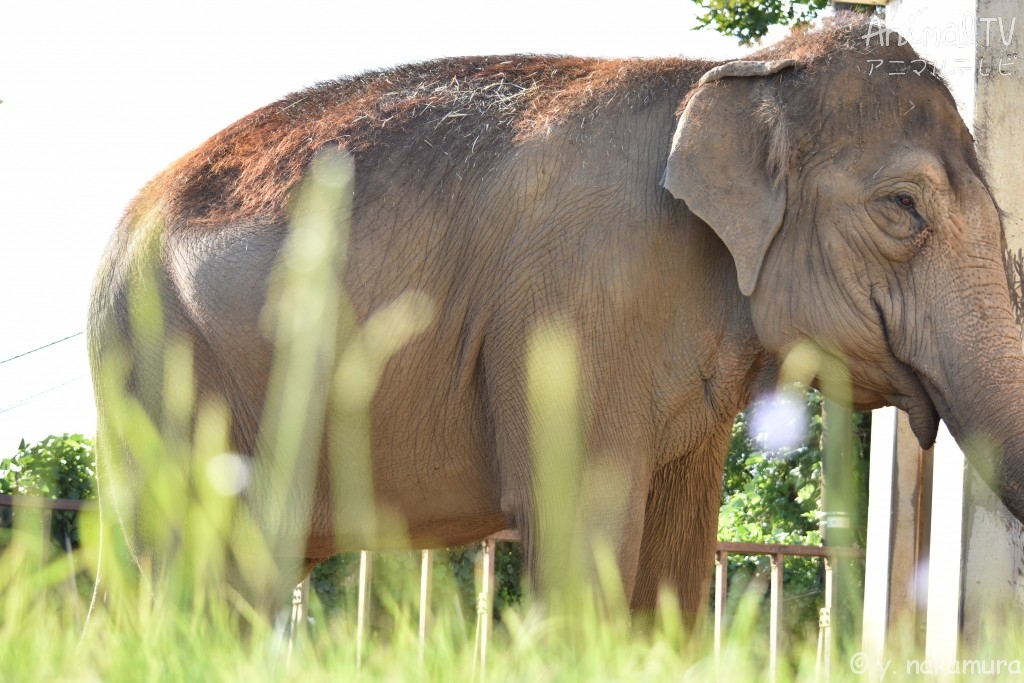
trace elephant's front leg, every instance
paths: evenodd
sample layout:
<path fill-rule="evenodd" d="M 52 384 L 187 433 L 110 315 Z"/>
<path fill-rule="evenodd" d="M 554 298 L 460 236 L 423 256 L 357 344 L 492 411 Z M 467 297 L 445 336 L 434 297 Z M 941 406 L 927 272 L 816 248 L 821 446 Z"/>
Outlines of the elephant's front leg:
<path fill-rule="evenodd" d="M 723 467 L 728 445 L 729 430 L 724 430 L 724 434 L 710 440 L 701 451 L 687 454 L 656 469 L 653 475 L 647 501 L 636 584 L 631 599 L 631 609 L 636 613 L 656 609 L 659 589 L 665 587 L 675 592 L 688 625 L 693 625 L 706 610 L 711 572 L 717 539 L 717 524 L 720 505 Z"/>
<path fill-rule="evenodd" d="M 603 561 L 614 562 L 625 596 L 631 595 L 636 581 L 644 519 L 643 514 L 649 480 L 644 470 L 635 466 L 641 457 L 622 445 L 604 449 L 583 463 L 576 486 L 564 487 L 539 495 L 547 500 L 542 510 L 534 505 L 523 505 L 521 501 L 535 502 L 540 488 L 548 487 L 552 482 L 539 482 L 535 476 L 533 495 L 521 498 L 509 495 L 503 499 L 503 505 L 510 503 L 506 513 L 523 534 L 527 564 L 534 587 L 543 602 L 555 593 L 574 593 L 579 590 L 600 589 Z M 507 487 L 512 492 L 531 489 L 516 485 Z"/>

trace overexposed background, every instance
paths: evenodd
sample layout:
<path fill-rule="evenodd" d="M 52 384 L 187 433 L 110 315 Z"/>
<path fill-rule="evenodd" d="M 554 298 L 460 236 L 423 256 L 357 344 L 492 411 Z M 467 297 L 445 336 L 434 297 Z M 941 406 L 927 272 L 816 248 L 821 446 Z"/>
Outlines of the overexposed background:
<path fill-rule="evenodd" d="M 51 433 L 78 432 L 93 435 L 95 419 L 83 332 L 89 287 L 105 241 L 134 193 L 157 172 L 231 122 L 285 94 L 320 81 L 382 67 L 440 56 L 524 52 L 619 56 L 683 56 L 729 58 L 746 53 L 733 41 L 709 30 L 695 31 L 694 7 L 688 0 L 633 0 L 629 2 L 547 0 L 466 3 L 453 0 L 393 0 L 387 3 L 316 0 L 183 0 L 155 3 L 121 0 L 49 0 L 45 2 L 10 0 L 0 6 L 0 239 L 0 459 L 14 454 L 22 437 L 31 443 Z"/>

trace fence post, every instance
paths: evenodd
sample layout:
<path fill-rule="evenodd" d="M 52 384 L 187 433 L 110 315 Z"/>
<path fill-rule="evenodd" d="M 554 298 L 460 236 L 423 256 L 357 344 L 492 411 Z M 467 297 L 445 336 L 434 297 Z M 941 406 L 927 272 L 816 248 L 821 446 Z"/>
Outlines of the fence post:
<path fill-rule="evenodd" d="M 419 625 L 419 656 L 418 660 L 421 666 L 424 665 L 427 634 L 430 624 L 430 609 L 432 586 L 432 576 L 433 554 L 432 550 L 424 549 L 421 553 L 420 592 Z"/>
<path fill-rule="evenodd" d="M 286 662 L 290 665 L 295 643 L 298 637 L 300 630 L 304 628 L 307 619 L 308 607 L 308 597 L 310 582 L 310 578 L 308 575 L 304 580 L 293 588 L 289 635 L 288 640 Z"/>
<path fill-rule="evenodd" d="M 784 555 L 780 553 L 774 553 L 769 556 L 771 569 L 770 582 L 770 589 L 769 664 L 769 679 L 773 683 L 777 680 L 778 656 L 780 642 L 780 622 L 782 594 Z"/>
<path fill-rule="evenodd" d="M 68 581 L 69 595 L 75 595 L 77 591 L 76 580 L 76 574 L 77 574 L 74 551 L 70 537 L 66 533 L 64 536 L 64 547 L 69 563 L 69 570 Z M 80 605 L 77 601 L 72 601 L 74 608 L 74 612 L 77 623 L 82 624 L 83 622 Z"/>
<path fill-rule="evenodd" d="M 364 550 L 360 552 L 359 583 L 357 611 L 357 670 L 361 670 L 370 608 L 370 588 L 372 569 L 372 554 L 368 551 Z"/>
<path fill-rule="evenodd" d="M 716 667 L 720 670 L 721 662 L 721 654 L 728 583 L 728 551 L 717 550 L 715 557 L 714 618 L 714 647 Z"/>
<path fill-rule="evenodd" d="M 495 540 L 490 537 L 481 542 L 481 588 L 477 602 L 477 618 L 476 641 L 473 677 L 474 680 L 484 681 L 486 676 L 486 658 L 491 625 L 494 588 L 494 560 Z M 476 677 L 479 669 L 479 678 Z"/>
<path fill-rule="evenodd" d="M 830 556 L 825 555 L 822 559 L 824 566 L 825 581 L 824 590 L 824 604 L 819 613 L 819 631 L 816 678 L 826 683 L 830 680 L 831 668 L 831 650 L 832 646 L 831 617 L 833 598 L 833 567 Z"/>

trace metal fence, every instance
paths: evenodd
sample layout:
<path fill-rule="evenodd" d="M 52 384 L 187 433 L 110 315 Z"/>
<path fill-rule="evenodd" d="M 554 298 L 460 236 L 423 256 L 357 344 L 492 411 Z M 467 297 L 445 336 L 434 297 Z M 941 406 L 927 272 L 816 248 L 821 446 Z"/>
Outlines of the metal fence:
<path fill-rule="evenodd" d="M 835 577 L 836 560 L 840 558 L 864 558 L 863 548 L 843 548 L 837 547 L 723 542 L 719 541 L 715 555 L 714 596 L 714 642 L 716 662 L 720 659 L 723 635 L 725 630 L 725 611 L 728 586 L 728 558 L 729 554 L 769 556 L 770 565 L 770 579 L 769 648 L 769 679 L 774 682 L 777 677 L 781 630 L 783 596 L 782 592 L 784 559 L 788 556 L 795 557 L 817 557 L 823 562 L 824 576 L 824 606 L 819 610 L 817 664 L 818 680 L 826 680 L 830 669 L 832 645 L 832 611 L 835 595 Z"/>

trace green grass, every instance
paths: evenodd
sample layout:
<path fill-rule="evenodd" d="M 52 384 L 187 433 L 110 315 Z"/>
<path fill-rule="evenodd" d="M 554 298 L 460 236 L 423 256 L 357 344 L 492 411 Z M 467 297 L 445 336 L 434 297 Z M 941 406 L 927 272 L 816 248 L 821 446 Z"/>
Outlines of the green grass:
<path fill-rule="evenodd" d="M 89 598 L 68 581 L 71 569 L 65 556 L 41 560 L 46 538 L 30 529 L 19 529 L 0 559 L 0 679 L 7 681 L 345 681 L 357 679 L 379 681 L 481 681 L 475 650 L 473 615 L 462 610 L 451 577 L 437 576 L 433 606 L 433 622 L 423 663 L 418 660 L 417 607 L 407 587 L 417 580 L 414 566 L 376 582 L 379 612 L 365 650 L 362 669 L 356 670 L 355 612 L 342 609 L 328 617 L 314 600 L 311 625 L 299 633 L 290 655 L 287 637 L 260 620 L 243 632 L 235 613 L 214 587 L 201 602 L 187 607 L 165 595 L 139 592 L 138 574 L 130 564 L 119 568 L 135 586 L 96 609 L 83 632 L 82 619 Z M 721 658 L 717 661 L 706 633 L 687 634 L 671 601 L 665 600 L 650 631 L 641 632 L 631 624 L 619 597 L 603 595 L 601 600 L 580 600 L 573 615 L 540 613 L 528 599 L 524 607 L 505 612 L 487 655 L 487 681 L 699 681 L 767 681 L 767 632 L 757 624 L 760 597 L 753 595 L 739 611 L 726 640 Z M 994 621 L 979 650 L 966 656 L 984 660 L 991 669 L 996 661 L 1022 658 L 1024 638 L 1018 617 L 1005 622 Z M 815 641 L 790 642 L 780 665 L 779 681 L 816 681 Z M 939 680 L 907 675 L 907 661 L 923 658 L 915 647 L 907 646 L 891 654 L 886 680 Z M 850 670 L 849 653 L 833 655 L 832 681 L 862 680 Z M 1002 675 L 957 676 L 956 680 L 1021 680 L 1006 663 Z M 76 555 L 81 566 L 94 551 L 89 533 Z"/>
<path fill-rule="evenodd" d="M 146 680 L 179 681 L 216 680 L 279 681 L 351 680 L 357 675 L 354 612 L 343 610 L 329 617 L 313 604 L 313 625 L 301 632 L 289 657 L 286 636 L 257 620 L 245 634 L 228 602 L 212 587 L 201 602 L 187 607 L 163 594 L 150 595 L 142 590 L 132 565 L 122 566 L 125 592 L 96 609 L 83 633 L 82 618 L 88 599 L 66 581 L 71 570 L 65 557 L 41 567 L 39 555 L 30 549 L 45 546 L 43 536 L 21 529 L 0 559 L 0 668 L 4 680 L 31 681 L 84 680 Z M 540 614 L 529 607 L 505 613 L 488 652 L 487 681 L 618 680 L 707 680 L 716 668 L 713 656 L 685 635 L 678 613 L 668 606 L 660 610 L 654 632 L 643 634 L 632 629 L 620 598 L 578 603 L 574 616 Z M 473 615 L 462 611 L 450 577 L 436 578 L 432 624 L 424 663 L 419 663 L 415 602 L 389 598 L 392 592 L 409 596 L 400 581 L 416 581 L 415 570 L 402 577 L 392 576 L 393 588 L 378 580 L 379 608 L 386 618 L 371 620 L 386 627 L 371 632 L 360 676 L 368 680 L 472 680 L 476 669 Z M 727 656 L 730 680 L 758 680 L 765 654 L 753 645 L 753 633 L 732 641 Z M 77 553 L 80 562 L 92 551 L 87 542 Z"/>

